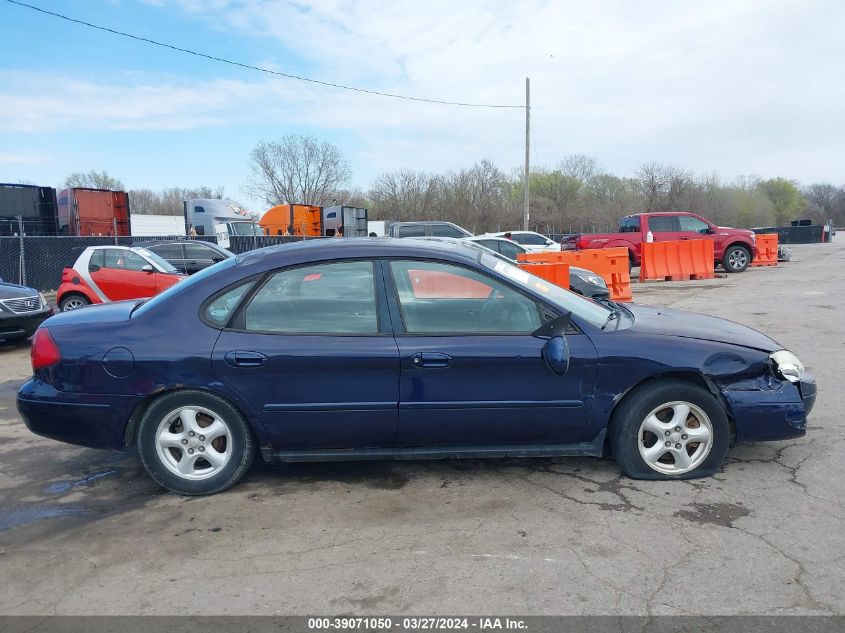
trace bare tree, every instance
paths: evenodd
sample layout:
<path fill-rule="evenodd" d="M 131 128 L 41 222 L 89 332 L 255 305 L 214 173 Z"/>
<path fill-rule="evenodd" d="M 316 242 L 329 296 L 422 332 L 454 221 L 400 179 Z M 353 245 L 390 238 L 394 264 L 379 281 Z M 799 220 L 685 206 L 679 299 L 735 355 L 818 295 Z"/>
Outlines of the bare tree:
<path fill-rule="evenodd" d="M 338 193 L 351 179 L 351 169 L 347 160 L 336 146 L 311 136 L 288 135 L 277 141 L 260 141 L 250 153 L 249 160 L 251 175 L 245 190 L 249 195 L 263 200 L 270 205 L 293 203 L 326 206 L 339 197 Z"/>
<path fill-rule="evenodd" d="M 86 173 L 78 172 L 70 174 L 65 180 L 63 186 L 74 188 L 91 188 L 115 190 L 124 190 L 124 185 L 120 180 L 112 177 L 104 170 L 99 172 L 94 169 Z"/>
<path fill-rule="evenodd" d="M 580 154 L 573 154 L 566 157 L 561 161 L 559 169 L 564 175 L 574 178 L 585 184 L 589 182 L 593 177 L 601 173 L 597 159 L 591 156 Z"/>
<path fill-rule="evenodd" d="M 449 219 L 451 210 L 441 208 L 442 178 L 432 174 L 410 170 L 398 170 L 381 174 L 374 182 L 368 196 L 373 203 L 372 218 L 403 221 L 416 220 Z"/>

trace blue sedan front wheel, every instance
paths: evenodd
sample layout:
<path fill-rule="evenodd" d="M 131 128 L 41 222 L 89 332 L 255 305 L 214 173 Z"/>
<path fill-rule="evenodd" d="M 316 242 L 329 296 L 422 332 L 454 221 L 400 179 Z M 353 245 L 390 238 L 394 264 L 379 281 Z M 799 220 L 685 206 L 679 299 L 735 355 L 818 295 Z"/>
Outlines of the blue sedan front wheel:
<path fill-rule="evenodd" d="M 686 479 L 706 476 L 714 474 L 724 461 L 730 443 L 730 425 L 722 405 L 709 391 L 693 383 L 675 379 L 655 381 L 642 385 L 626 397 L 614 413 L 611 429 L 611 444 L 617 461 L 627 476 L 637 479 Z"/>

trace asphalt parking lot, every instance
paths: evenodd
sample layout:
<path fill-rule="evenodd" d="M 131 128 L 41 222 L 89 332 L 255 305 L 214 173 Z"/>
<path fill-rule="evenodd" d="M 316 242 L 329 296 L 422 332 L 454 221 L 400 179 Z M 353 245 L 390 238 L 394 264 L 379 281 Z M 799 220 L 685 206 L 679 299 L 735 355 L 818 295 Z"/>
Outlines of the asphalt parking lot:
<path fill-rule="evenodd" d="M 845 310 L 845 242 L 793 247 L 793 262 L 701 282 L 636 284 L 636 301 L 707 312 L 757 328 L 793 350 L 817 377 L 820 395 L 804 439 L 733 447 L 724 470 L 714 478 L 682 482 L 639 482 L 622 478 L 613 461 L 583 458 L 256 466 L 234 489 L 210 498 L 186 498 L 163 492 L 148 479 L 135 455 L 74 447 L 31 435 L 16 415 L 15 391 L 29 375 L 28 346 L 5 346 L 0 355 L 0 614 L 293 614 L 376 613 L 393 614 L 764 614 L 845 613 L 845 477 L 845 439 L 842 316 Z"/>

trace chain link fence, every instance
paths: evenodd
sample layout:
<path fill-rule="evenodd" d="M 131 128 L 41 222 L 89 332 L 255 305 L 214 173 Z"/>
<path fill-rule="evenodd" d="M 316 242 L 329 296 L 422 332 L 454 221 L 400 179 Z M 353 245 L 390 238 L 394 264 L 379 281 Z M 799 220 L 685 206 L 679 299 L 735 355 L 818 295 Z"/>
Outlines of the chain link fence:
<path fill-rule="evenodd" d="M 93 237 L 57 237 L 19 236 L 0 236 L 0 277 L 3 281 L 32 287 L 40 291 L 55 291 L 61 282 L 62 269 L 72 267 L 84 247 L 104 245 L 142 246 L 148 243 L 159 241 L 186 240 L 185 236 L 131 237 L 97 236 Z M 236 254 L 262 248 L 301 240 L 301 237 L 287 236 L 232 236 L 228 250 Z M 216 236 L 199 236 L 195 240 L 217 243 Z"/>

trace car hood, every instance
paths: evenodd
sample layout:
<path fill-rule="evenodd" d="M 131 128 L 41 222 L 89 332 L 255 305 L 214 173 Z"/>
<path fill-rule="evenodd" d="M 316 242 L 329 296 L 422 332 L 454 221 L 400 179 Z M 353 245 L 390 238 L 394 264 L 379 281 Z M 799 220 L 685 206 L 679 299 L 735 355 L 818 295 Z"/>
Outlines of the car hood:
<path fill-rule="evenodd" d="M 0 282 L 0 300 L 34 296 L 39 295 L 37 291 L 28 287 L 4 282 Z"/>
<path fill-rule="evenodd" d="M 57 314 L 46 321 L 44 325 L 49 327 L 90 323 L 104 323 L 128 320 L 131 310 L 142 300 L 134 299 L 132 300 L 95 304 L 74 310 Z"/>
<path fill-rule="evenodd" d="M 727 320 L 702 314 L 660 307 L 632 304 L 625 305 L 634 314 L 635 322 L 632 329 L 638 332 L 702 340 L 730 344 L 763 351 L 770 353 L 784 348 L 769 337 L 749 327 Z"/>
<path fill-rule="evenodd" d="M 754 231 L 747 229 L 739 229 L 731 227 L 727 227 L 717 226 L 716 228 L 721 232 L 728 232 L 736 234 L 741 234 L 749 236 L 753 235 Z"/>

